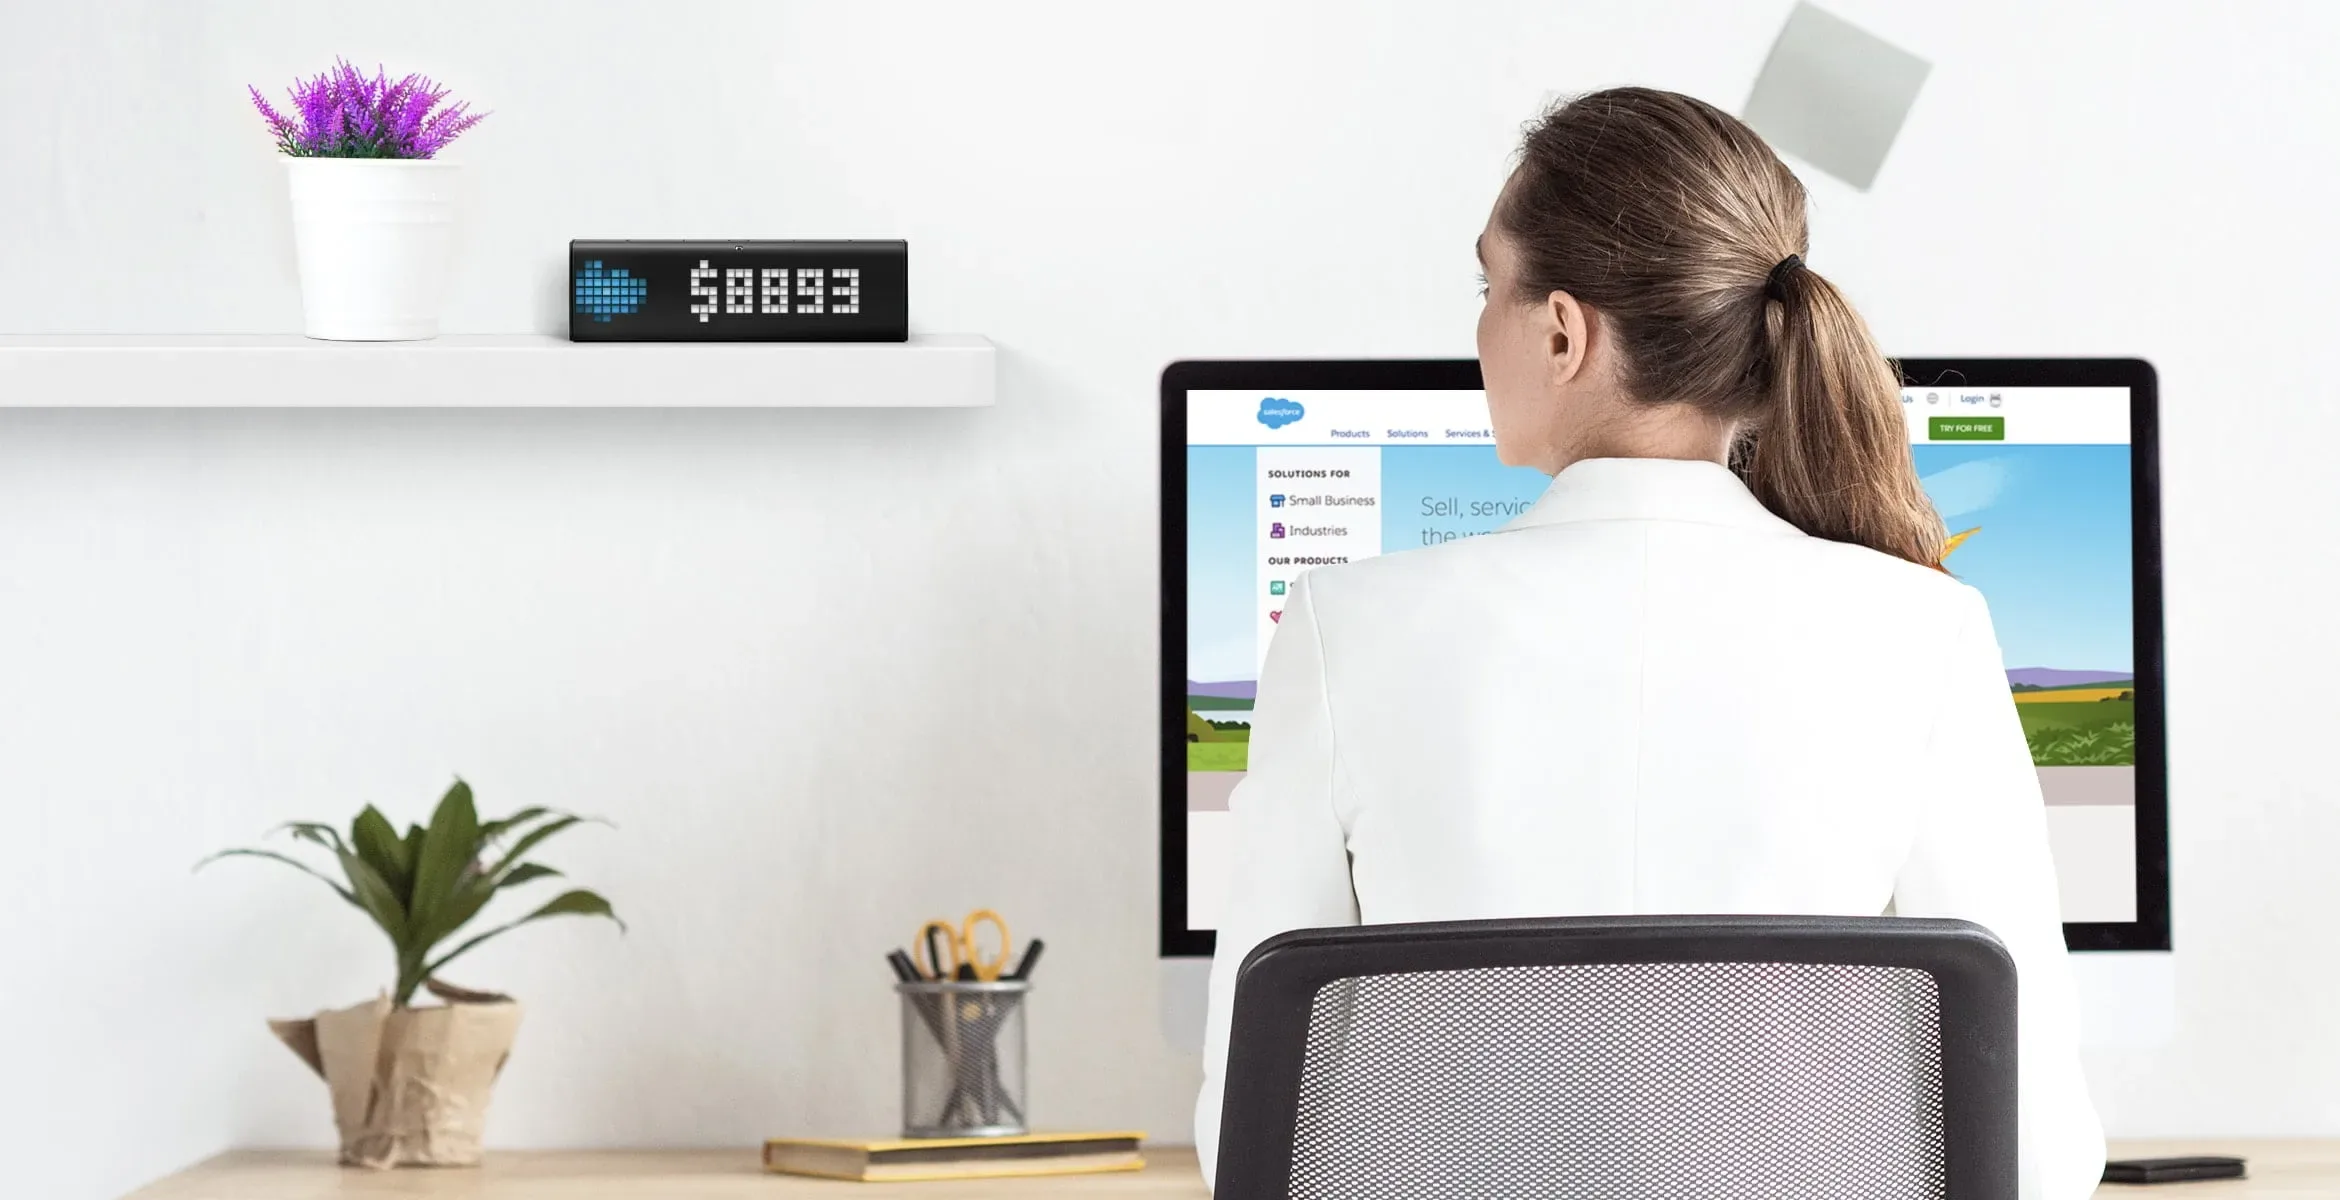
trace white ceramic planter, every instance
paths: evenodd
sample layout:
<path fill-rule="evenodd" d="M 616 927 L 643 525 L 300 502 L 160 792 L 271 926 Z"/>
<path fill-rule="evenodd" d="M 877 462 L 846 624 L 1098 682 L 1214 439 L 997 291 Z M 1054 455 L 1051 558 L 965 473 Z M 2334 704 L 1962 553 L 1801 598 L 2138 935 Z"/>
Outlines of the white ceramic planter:
<path fill-rule="evenodd" d="M 286 157 L 306 335 L 316 339 L 364 341 L 417 340 L 435 337 L 458 228 L 457 165 L 435 161 Z"/>

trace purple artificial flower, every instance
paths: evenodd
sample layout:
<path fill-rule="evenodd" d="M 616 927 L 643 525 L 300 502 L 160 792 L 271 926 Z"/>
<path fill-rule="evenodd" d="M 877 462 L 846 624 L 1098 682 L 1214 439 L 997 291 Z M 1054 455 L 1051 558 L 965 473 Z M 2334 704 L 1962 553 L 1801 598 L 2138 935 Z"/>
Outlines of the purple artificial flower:
<path fill-rule="evenodd" d="M 278 111 L 254 86 L 247 90 L 282 153 L 297 157 L 429 159 L 488 114 L 470 112 L 467 102 L 440 108 L 449 92 L 426 76 L 414 73 L 392 82 L 380 66 L 370 79 L 344 58 L 313 79 L 297 79 L 288 92 L 293 116 Z"/>
<path fill-rule="evenodd" d="M 256 88 L 248 86 L 252 101 L 267 123 L 273 136 L 282 144 L 293 136 L 296 129 L 294 122 L 277 111 Z"/>

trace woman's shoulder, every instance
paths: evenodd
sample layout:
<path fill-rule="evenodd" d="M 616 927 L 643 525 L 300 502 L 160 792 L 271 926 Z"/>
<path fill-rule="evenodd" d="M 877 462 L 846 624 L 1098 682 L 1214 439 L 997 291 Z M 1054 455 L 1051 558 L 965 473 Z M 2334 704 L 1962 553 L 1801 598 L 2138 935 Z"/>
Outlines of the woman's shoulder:
<path fill-rule="evenodd" d="M 1941 566 L 1926 566 L 1864 546 L 1807 537 L 1799 545 L 1800 554 L 1809 560 L 1810 567 L 1846 584 L 1862 587 L 1912 607 L 1912 615 L 1927 612 L 1964 612 L 1983 604 L 1981 593 Z"/>
<path fill-rule="evenodd" d="M 1674 543 L 1682 553 L 1709 560 L 1713 566 L 1810 572 L 1955 603 L 1975 591 L 1941 567 L 1924 566 L 1865 546 L 1803 535 L 1783 525 L 1786 533 L 1618 521 L 1556 528 L 1505 528 L 1418 548 L 1408 548 L 1365 558 L 1291 563 L 1297 573 L 1315 582 L 1320 591 L 1329 586 L 1350 590 L 1467 576 L 1480 569 L 1511 571 L 1540 564 L 1572 572 L 1598 571 L 1616 565 L 1638 566 L 1652 550 L 1649 538 L 1656 529 L 1697 529 L 1702 536 L 1695 544 Z"/>
<path fill-rule="evenodd" d="M 1667 553 L 1648 542 L 1648 526 L 1575 526 L 1562 541 L 1537 530 L 1504 531 L 1352 561 L 1305 565 L 1298 574 L 1313 608 L 1376 606 L 1375 602 L 1488 594 L 1540 579 L 1555 589 L 1649 586 L 1651 555 Z M 1716 531 L 1679 547 L 1675 568 L 1662 573 L 1691 587 L 1805 591 L 1827 606 L 1885 606 L 1920 622 L 1960 618 L 1984 606 L 1980 592 L 1939 567 L 1926 567 L 1862 546 L 1815 538 Z"/>

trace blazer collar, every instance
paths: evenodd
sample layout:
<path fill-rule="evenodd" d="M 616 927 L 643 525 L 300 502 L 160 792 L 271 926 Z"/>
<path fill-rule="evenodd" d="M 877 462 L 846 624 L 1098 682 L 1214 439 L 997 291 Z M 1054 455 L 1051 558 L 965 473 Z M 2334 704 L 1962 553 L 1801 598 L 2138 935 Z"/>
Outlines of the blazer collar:
<path fill-rule="evenodd" d="M 1510 529 L 1595 521 L 1652 520 L 1712 524 L 1801 537 L 1803 533 L 1765 508 L 1730 469 L 1713 462 L 1642 458 L 1598 458 L 1578 461 L 1556 475 L 1539 501 L 1504 527 Z"/>

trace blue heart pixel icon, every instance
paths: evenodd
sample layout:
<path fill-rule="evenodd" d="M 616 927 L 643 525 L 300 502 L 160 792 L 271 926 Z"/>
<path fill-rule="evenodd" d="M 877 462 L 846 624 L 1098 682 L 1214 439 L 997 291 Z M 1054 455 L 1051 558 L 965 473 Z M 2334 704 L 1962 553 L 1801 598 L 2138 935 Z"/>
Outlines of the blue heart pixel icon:
<path fill-rule="evenodd" d="M 573 312 L 579 315 L 589 315 L 594 322 L 608 323 L 615 315 L 631 315 L 639 312 L 647 291 L 647 280 L 632 277 L 626 268 L 607 269 L 601 260 L 588 260 L 579 267 L 573 278 Z"/>

